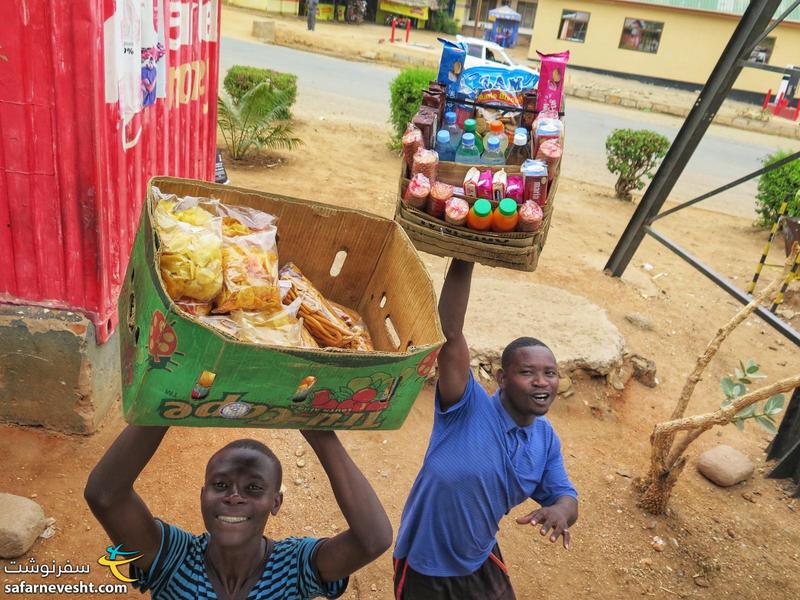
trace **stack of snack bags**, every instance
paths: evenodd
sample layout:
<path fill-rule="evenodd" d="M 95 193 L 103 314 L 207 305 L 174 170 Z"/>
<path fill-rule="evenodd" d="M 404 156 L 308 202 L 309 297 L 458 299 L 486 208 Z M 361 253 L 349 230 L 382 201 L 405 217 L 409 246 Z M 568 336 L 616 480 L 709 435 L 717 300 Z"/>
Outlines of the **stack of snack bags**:
<path fill-rule="evenodd" d="M 296 266 L 290 263 L 280 270 L 276 242 L 277 229 L 275 217 L 253 208 L 225 205 L 216 200 L 163 194 L 154 188 L 158 200 L 154 212 L 155 227 L 160 241 L 160 273 L 166 291 L 180 309 L 207 325 L 245 342 L 257 344 L 308 348 L 331 347 L 363 351 L 374 350 L 366 326 L 356 313 L 328 302 Z"/>

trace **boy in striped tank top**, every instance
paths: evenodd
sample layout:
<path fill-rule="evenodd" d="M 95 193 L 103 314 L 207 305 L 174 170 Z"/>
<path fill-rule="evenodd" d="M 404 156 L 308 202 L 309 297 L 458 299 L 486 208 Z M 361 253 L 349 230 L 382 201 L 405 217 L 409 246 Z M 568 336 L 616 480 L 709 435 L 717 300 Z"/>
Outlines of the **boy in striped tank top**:
<path fill-rule="evenodd" d="M 90 474 L 84 494 L 89 506 L 114 543 L 124 551 L 135 551 L 141 555 L 131 565 L 132 585 L 143 592 L 150 591 L 153 599 L 296 600 L 316 597 L 337 598 L 345 592 L 349 575 L 377 558 L 392 544 L 392 529 L 386 513 L 371 486 L 332 431 L 302 431 L 329 477 L 335 497 L 350 528 L 331 538 L 291 537 L 276 541 L 263 536 L 268 518 L 277 514 L 284 499 L 281 490 L 282 467 L 274 453 L 259 441 L 248 439 L 234 441 L 215 453 L 207 463 L 200 501 L 206 533 L 196 536 L 178 527 L 153 518 L 149 508 L 133 489 L 133 484 L 156 451 L 168 428 L 162 427 L 127 426 Z"/>

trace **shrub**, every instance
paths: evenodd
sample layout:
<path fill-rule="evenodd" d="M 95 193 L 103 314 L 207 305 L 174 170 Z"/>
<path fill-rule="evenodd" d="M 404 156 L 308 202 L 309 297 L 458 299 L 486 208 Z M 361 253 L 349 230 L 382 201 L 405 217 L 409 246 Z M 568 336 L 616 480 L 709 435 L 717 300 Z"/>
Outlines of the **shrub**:
<path fill-rule="evenodd" d="M 293 137 L 293 125 L 288 116 L 291 99 L 289 92 L 276 90 L 264 81 L 244 94 L 237 103 L 228 100 L 221 95 L 218 99 L 218 122 L 230 156 L 236 160 L 242 159 L 252 150 L 273 149 L 280 148 L 290 150 L 302 143 L 300 139 Z"/>
<path fill-rule="evenodd" d="M 410 68 L 404 70 L 390 83 L 391 107 L 390 121 L 395 131 L 395 141 L 402 137 L 406 127 L 418 110 L 421 103 L 423 90 L 427 89 L 429 82 L 437 77 L 433 70 L 425 68 Z"/>
<path fill-rule="evenodd" d="M 631 200 L 631 190 L 635 189 L 640 190 L 645 186 L 644 179 L 653 177 L 653 170 L 657 167 L 661 160 L 665 156 L 670 144 L 669 140 L 661 134 L 648 130 L 615 129 L 606 140 L 607 166 L 610 172 L 619 176 L 615 185 L 616 196 L 623 200 Z"/>
<path fill-rule="evenodd" d="M 434 11 L 431 11 L 431 16 L 429 22 L 429 28 L 434 31 L 441 32 L 450 35 L 457 35 L 460 31 L 459 23 L 454 18 L 450 16 L 447 10 L 438 10 Z"/>
<path fill-rule="evenodd" d="M 289 107 L 295 102 L 297 94 L 297 75 L 285 73 L 254 67 L 235 65 L 228 70 L 223 82 L 224 88 L 231 98 L 234 104 L 238 104 L 246 93 L 261 83 L 267 83 L 271 89 L 286 93 Z"/>
<path fill-rule="evenodd" d="M 795 217 L 800 216 L 800 199 L 797 198 L 797 194 L 800 189 L 800 159 L 790 162 L 759 177 L 756 199 L 756 211 L 758 215 L 758 224 L 764 226 L 771 226 L 777 218 L 780 205 L 786 198 L 787 194 L 791 195 L 788 205 L 786 215 Z M 765 167 L 776 162 L 789 155 L 789 152 L 779 150 L 765 157 L 762 161 L 762 166 Z"/>

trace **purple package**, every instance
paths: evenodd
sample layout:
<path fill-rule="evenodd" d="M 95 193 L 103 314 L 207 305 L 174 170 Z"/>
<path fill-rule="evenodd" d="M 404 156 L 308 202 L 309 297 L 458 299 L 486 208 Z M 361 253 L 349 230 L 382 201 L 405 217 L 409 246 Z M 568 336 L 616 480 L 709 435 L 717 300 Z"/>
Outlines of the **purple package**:
<path fill-rule="evenodd" d="M 522 175 L 509 175 L 508 177 L 506 191 L 506 197 L 509 197 L 515 200 L 520 205 L 523 201 L 523 197 L 524 187 Z"/>
<path fill-rule="evenodd" d="M 477 197 L 489 200 L 492 200 L 493 194 L 493 173 L 491 170 L 481 171 L 479 178 L 477 188 Z"/>
<path fill-rule="evenodd" d="M 548 110 L 561 111 L 566 66 L 569 60 L 570 55 L 569 51 L 550 54 L 544 54 L 536 51 L 540 58 L 540 78 L 538 84 L 536 107 L 537 111 Z"/>

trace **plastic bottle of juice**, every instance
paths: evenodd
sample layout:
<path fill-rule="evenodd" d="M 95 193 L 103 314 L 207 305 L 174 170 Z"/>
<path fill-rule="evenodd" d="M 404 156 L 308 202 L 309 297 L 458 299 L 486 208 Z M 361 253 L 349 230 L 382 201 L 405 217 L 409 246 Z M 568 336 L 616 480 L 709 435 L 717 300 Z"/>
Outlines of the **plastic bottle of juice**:
<path fill-rule="evenodd" d="M 464 133 L 472 133 L 474 137 L 475 141 L 475 146 L 479 149 L 480 153 L 483 153 L 484 149 L 482 138 L 476 133 L 477 127 L 477 121 L 474 119 L 466 119 L 464 122 Z M 463 135 L 462 140 L 463 142 Z"/>
<path fill-rule="evenodd" d="M 496 232 L 511 232 L 516 230 L 519 217 L 517 210 L 517 205 L 516 201 L 510 198 L 504 198 L 499 204 L 492 217 L 492 230 Z"/>
<path fill-rule="evenodd" d="M 483 155 L 481 162 L 485 165 L 505 165 L 505 156 L 502 150 L 500 141 L 498 137 L 493 135 L 488 137 L 486 145 L 486 150 Z"/>
<path fill-rule="evenodd" d="M 473 133 L 467 133 L 462 134 L 461 143 L 455 155 L 455 161 L 459 163 L 477 165 L 481 164 L 481 153 L 475 144 L 476 139 Z"/>
<path fill-rule="evenodd" d="M 514 138 L 514 143 L 510 151 L 506 160 L 506 164 L 513 165 L 521 165 L 530 158 L 528 146 L 528 140 L 526 131 L 519 127 L 516 131 Z"/>
<path fill-rule="evenodd" d="M 492 225 L 492 210 L 491 203 L 485 199 L 478 199 L 472 206 L 467 216 L 467 227 L 474 230 L 483 231 L 487 231 L 491 229 Z"/>
<path fill-rule="evenodd" d="M 505 128 L 502 122 L 498 120 L 490 121 L 489 130 L 483 137 L 484 147 L 488 146 L 488 138 L 495 135 L 500 141 L 500 146 L 501 150 L 505 156 L 505 154 L 509 145 L 508 137 L 505 131 Z"/>
<path fill-rule="evenodd" d="M 440 161 L 455 161 L 455 149 L 452 147 L 450 133 L 447 129 L 441 129 L 437 134 L 437 138 L 435 147 L 435 151 L 437 152 Z"/>
<path fill-rule="evenodd" d="M 463 133 L 462 129 L 458 126 L 456 113 L 452 111 L 445 112 L 445 124 L 444 128 L 449 131 L 451 144 L 453 148 L 454 154 L 460 144 L 460 140 Z"/>

